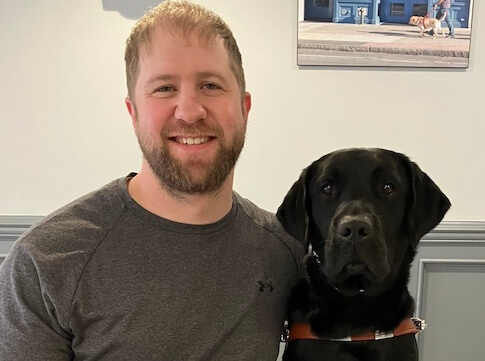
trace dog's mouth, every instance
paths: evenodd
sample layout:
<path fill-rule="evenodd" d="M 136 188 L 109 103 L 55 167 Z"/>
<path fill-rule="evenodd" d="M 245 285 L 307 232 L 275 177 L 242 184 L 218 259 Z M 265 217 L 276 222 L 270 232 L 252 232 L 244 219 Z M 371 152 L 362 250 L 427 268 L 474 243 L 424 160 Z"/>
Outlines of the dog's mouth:
<path fill-rule="evenodd" d="M 343 267 L 340 273 L 335 276 L 332 283 L 333 287 L 339 292 L 347 296 L 352 296 L 366 294 L 370 292 L 372 293 L 373 285 L 377 280 L 377 278 L 370 270 L 367 265 L 361 262 L 350 262 Z"/>
<path fill-rule="evenodd" d="M 350 276 L 357 275 L 362 275 L 369 271 L 368 267 L 363 263 L 359 262 L 351 262 L 344 267 L 342 271 L 345 275 L 346 274 Z"/>
<path fill-rule="evenodd" d="M 332 277 L 335 282 L 344 282 L 351 277 L 358 276 L 366 277 L 370 280 L 374 280 L 377 278 L 371 270 L 368 265 L 361 261 L 350 261 L 341 267 L 340 271 Z"/>

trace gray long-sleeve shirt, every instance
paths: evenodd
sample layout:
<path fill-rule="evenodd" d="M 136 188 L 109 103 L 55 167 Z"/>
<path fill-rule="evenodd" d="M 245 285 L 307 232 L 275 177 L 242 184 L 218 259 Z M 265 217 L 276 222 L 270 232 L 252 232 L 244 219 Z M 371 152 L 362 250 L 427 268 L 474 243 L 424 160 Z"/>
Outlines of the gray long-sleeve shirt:
<path fill-rule="evenodd" d="M 258 208 L 248 201 L 235 194 L 232 210 L 222 219 L 214 224 L 202 226 L 186 225 L 159 218 L 140 207 L 129 195 L 123 177 L 47 216 L 18 239 L 0 269 L 0 361 L 54 361 L 191 360 L 275 360 L 278 354 L 279 336 L 285 316 L 286 304 L 291 289 L 298 279 L 302 254 L 301 246 L 286 234 L 273 215 Z"/>

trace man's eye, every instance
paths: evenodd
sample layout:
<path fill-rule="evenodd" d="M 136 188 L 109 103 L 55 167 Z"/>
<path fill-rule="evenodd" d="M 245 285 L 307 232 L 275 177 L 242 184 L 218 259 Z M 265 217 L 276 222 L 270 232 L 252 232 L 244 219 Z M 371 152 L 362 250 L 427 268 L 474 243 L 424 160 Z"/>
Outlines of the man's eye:
<path fill-rule="evenodd" d="M 174 90 L 175 89 L 174 87 L 169 85 L 165 85 L 165 86 L 160 87 L 156 89 L 156 92 L 169 92 Z"/>
<path fill-rule="evenodd" d="M 203 85 L 203 89 L 204 88 L 208 90 L 217 90 L 221 88 L 217 85 L 213 83 L 207 83 Z"/>

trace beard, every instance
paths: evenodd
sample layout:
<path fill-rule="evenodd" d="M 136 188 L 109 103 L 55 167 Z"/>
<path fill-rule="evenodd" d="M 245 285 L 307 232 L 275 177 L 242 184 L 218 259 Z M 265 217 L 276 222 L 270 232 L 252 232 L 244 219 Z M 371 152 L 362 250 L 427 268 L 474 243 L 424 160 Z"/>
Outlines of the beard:
<path fill-rule="evenodd" d="M 209 126 L 202 124 L 198 124 L 191 126 L 185 124 L 173 127 L 181 134 L 215 134 L 220 145 L 215 156 L 211 159 L 195 159 L 184 162 L 176 159 L 170 152 L 166 139 L 169 129 L 163 129 L 160 135 L 161 145 L 155 144 L 143 130 L 138 130 L 136 133 L 140 147 L 145 158 L 162 187 L 176 198 L 182 198 L 186 195 L 217 193 L 234 167 L 244 146 L 246 129 L 245 123 L 236 129 L 231 140 L 226 139 L 220 126 Z"/>

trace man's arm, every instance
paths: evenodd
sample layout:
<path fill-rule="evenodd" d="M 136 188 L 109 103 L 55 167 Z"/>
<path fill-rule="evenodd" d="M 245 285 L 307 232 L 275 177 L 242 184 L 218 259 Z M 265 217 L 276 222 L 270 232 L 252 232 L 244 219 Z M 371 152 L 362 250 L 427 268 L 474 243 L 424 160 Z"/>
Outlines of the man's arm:
<path fill-rule="evenodd" d="M 56 303 L 43 285 L 43 276 L 38 268 L 38 264 L 27 251 L 23 250 L 21 246 L 15 244 L 11 252 L 0 267 L 0 360 L 5 361 L 35 360 L 66 361 L 72 359 L 70 335 L 64 331 L 57 321 L 58 311 Z"/>
<path fill-rule="evenodd" d="M 445 1 L 446 0 L 440 0 L 433 5 L 433 9 L 435 9 Z"/>

